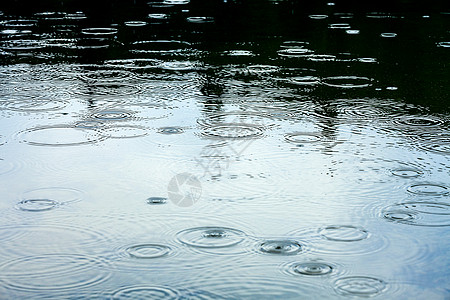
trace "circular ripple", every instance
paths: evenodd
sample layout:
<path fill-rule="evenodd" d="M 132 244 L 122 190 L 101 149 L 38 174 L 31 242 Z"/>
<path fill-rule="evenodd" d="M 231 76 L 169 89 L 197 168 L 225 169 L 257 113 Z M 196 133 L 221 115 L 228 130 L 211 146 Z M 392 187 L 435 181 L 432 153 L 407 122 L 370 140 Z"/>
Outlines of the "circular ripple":
<path fill-rule="evenodd" d="M 166 204 L 168 199 L 164 197 L 150 197 L 146 199 L 147 203 L 153 205 Z"/>
<path fill-rule="evenodd" d="M 168 255 L 172 250 L 169 246 L 157 244 L 140 244 L 138 245 L 134 245 L 129 247 L 125 249 L 125 252 L 131 257 L 139 259 L 150 259 L 159 258 Z"/>
<path fill-rule="evenodd" d="M 23 136 L 22 141 L 30 145 L 39 146 L 76 146 L 90 144 L 99 142 L 105 139 L 107 137 L 100 135 L 98 131 L 65 125 L 40 127 L 29 129 L 20 133 Z"/>
<path fill-rule="evenodd" d="M 131 118 L 132 114 L 132 113 L 127 111 L 121 110 L 102 110 L 104 111 L 99 111 L 92 114 L 90 117 L 101 120 L 106 121 L 112 121 L 125 120 Z"/>
<path fill-rule="evenodd" d="M 284 57 L 292 58 L 299 57 L 304 57 L 312 53 L 313 51 L 309 49 L 303 48 L 287 48 L 289 49 L 284 49 L 280 50 L 277 52 L 279 56 Z"/>
<path fill-rule="evenodd" d="M 304 86 L 312 86 L 316 85 L 320 83 L 320 79 L 318 77 L 312 76 L 302 76 L 298 77 L 293 77 L 288 79 L 288 82 L 295 85 Z"/>
<path fill-rule="evenodd" d="M 245 233 L 239 230 L 231 228 L 223 227 L 196 227 L 180 231 L 177 235 L 179 241 L 190 246 L 202 248 L 217 248 L 228 247 L 236 245 L 243 241 L 245 237 Z"/>
<path fill-rule="evenodd" d="M 252 66 L 248 66 L 247 68 L 250 73 L 257 74 L 261 74 L 277 72 L 279 71 L 279 67 L 271 65 L 250 65 Z"/>
<path fill-rule="evenodd" d="M 259 127 L 251 125 L 243 124 L 224 124 L 205 128 L 202 133 L 205 137 L 220 138 L 232 139 L 249 138 L 254 138 L 262 136 L 264 131 Z"/>
<path fill-rule="evenodd" d="M 47 211 L 57 207 L 59 204 L 58 202 L 53 200 L 47 199 L 26 199 L 28 200 L 23 200 L 19 202 L 16 206 L 16 208 L 17 208 L 24 211 L 31 211 L 35 212 L 40 211 Z"/>
<path fill-rule="evenodd" d="M 389 38 L 393 38 L 397 36 L 397 34 L 395 33 L 381 33 L 380 36 L 382 37 Z"/>
<path fill-rule="evenodd" d="M 49 202 L 55 202 L 56 205 L 68 203 L 78 201 L 82 199 L 83 195 L 81 191 L 75 189 L 60 187 L 50 187 L 46 188 L 41 188 L 29 190 L 23 193 L 21 197 L 22 201 L 29 201 L 42 200 L 48 201 L 47 205 L 51 204 Z M 41 203 L 41 204 L 45 206 L 45 203 Z M 33 202 L 28 204 L 33 205 Z"/>
<path fill-rule="evenodd" d="M 291 143 L 295 144 L 299 144 L 312 143 L 317 142 L 321 140 L 321 138 L 318 134 L 312 133 L 305 133 L 297 132 L 299 133 L 295 133 L 287 134 L 285 136 L 285 140 Z"/>
<path fill-rule="evenodd" d="M 164 70 L 175 71 L 192 71 L 197 69 L 198 67 L 193 63 L 189 61 L 169 61 L 161 64 L 159 67 Z"/>
<path fill-rule="evenodd" d="M 319 234 L 324 238 L 328 240 L 334 241 L 347 242 L 353 242 L 363 240 L 367 238 L 369 234 L 364 228 L 350 225 L 332 225 L 319 229 Z"/>
<path fill-rule="evenodd" d="M 124 22 L 124 25 L 130 27 L 142 27 L 147 25 L 147 22 L 141 21 L 128 21 Z"/>
<path fill-rule="evenodd" d="M 353 296 L 357 296 L 368 297 L 373 296 L 378 294 L 386 289 L 387 285 L 383 280 L 377 278 L 364 276 L 349 276 L 340 278 L 335 281 L 335 288 L 337 292 L 344 295 Z"/>
<path fill-rule="evenodd" d="M 328 15 L 311 15 L 307 16 L 311 19 L 314 19 L 319 20 L 328 18 Z"/>
<path fill-rule="evenodd" d="M 91 97 L 96 95 L 101 96 L 121 96 L 137 94 L 141 92 L 140 86 L 136 85 L 126 84 L 122 83 L 108 82 L 102 82 L 98 83 L 94 83 L 86 84 L 86 86 L 82 86 L 82 89 L 75 92 L 82 95 Z"/>
<path fill-rule="evenodd" d="M 9 288 L 21 290 L 33 291 L 66 290 L 85 288 L 104 282 L 110 277 L 110 274 L 107 262 L 101 259 L 82 255 L 68 254 L 48 254 L 46 255 L 25 257 L 7 262 L 0 266 L 1 273 L 0 278 Z"/>
<path fill-rule="evenodd" d="M 449 194 L 450 190 L 448 186 L 438 184 L 430 183 L 419 183 L 411 185 L 407 189 L 407 191 L 414 194 L 419 195 L 438 196 L 445 195 Z"/>
<path fill-rule="evenodd" d="M 412 168 L 399 168 L 392 170 L 391 173 L 396 176 L 406 178 L 413 178 L 421 176 L 423 173 L 422 171 Z"/>
<path fill-rule="evenodd" d="M 182 128 L 176 127 L 163 127 L 158 129 L 158 133 L 170 135 L 173 134 L 180 134 L 184 132 Z"/>
<path fill-rule="evenodd" d="M 117 34 L 118 30 L 114 28 L 86 28 L 81 30 L 81 32 L 86 35 L 103 36 L 111 36 Z"/>
<path fill-rule="evenodd" d="M 334 268 L 332 265 L 326 263 L 318 262 L 306 262 L 302 263 L 298 263 L 292 264 L 290 268 L 294 274 L 298 274 L 312 276 L 320 276 L 329 274 L 333 272 Z"/>
<path fill-rule="evenodd" d="M 404 117 L 394 120 L 395 123 L 402 125 L 414 126 L 423 127 L 429 127 L 442 125 L 444 123 L 441 119 L 430 117 L 410 116 L 408 117 Z"/>
<path fill-rule="evenodd" d="M 85 121 L 80 121 L 75 124 L 75 127 L 89 129 L 95 129 L 99 128 L 104 125 L 104 123 L 99 121 L 87 120 Z"/>
<path fill-rule="evenodd" d="M 330 24 L 328 28 L 333 29 L 349 29 L 351 28 L 350 24 L 346 23 L 337 23 L 333 24 Z"/>
<path fill-rule="evenodd" d="M 393 222 L 406 224 L 410 225 L 430 227 L 435 227 L 450 226 L 450 205 L 445 203 L 431 202 L 406 202 L 389 206 L 383 209 L 381 213 L 382 217 Z"/>
<path fill-rule="evenodd" d="M 325 78 L 321 81 L 324 85 L 332 87 L 345 88 L 361 88 L 368 87 L 371 85 L 372 79 L 366 77 L 350 76 L 336 76 L 334 77 L 329 77 Z"/>
<path fill-rule="evenodd" d="M 450 47 L 450 42 L 441 42 L 437 43 L 438 48 L 439 47 L 448 48 Z"/>
<path fill-rule="evenodd" d="M 180 299 L 180 294 L 177 290 L 171 289 L 167 287 L 157 286 L 134 286 L 130 287 L 123 288 L 113 293 L 112 299 Z"/>
<path fill-rule="evenodd" d="M 188 21 L 186 22 L 198 24 L 203 24 L 214 23 L 214 18 L 212 17 L 189 17 L 186 20 Z"/>
<path fill-rule="evenodd" d="M 280 255 L 295 255 L 302 251 L 302 245 L 296 241 L 290 240 L 269 240 L 259 244 L 258 248 L 260 252 L 271 254 Z"/>
<path fill-rule="evenodd" d="M 52 100 L 48 99 L 29 99 L 31 100 L 15 101 L 9 101 L 5 104 L 5 108 L 11 110 L 15 111 L 32 112 L 40 112 L 60 110 L 68 105 L 68 102 L 59 100 L 59 101 Z"/>

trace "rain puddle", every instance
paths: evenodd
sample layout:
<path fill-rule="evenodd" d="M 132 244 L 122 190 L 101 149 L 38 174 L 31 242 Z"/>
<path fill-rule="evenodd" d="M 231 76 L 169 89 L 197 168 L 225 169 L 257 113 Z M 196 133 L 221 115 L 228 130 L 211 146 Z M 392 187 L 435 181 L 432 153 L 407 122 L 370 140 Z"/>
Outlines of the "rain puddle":
<path fill-rule="evenodd" d="M 46 1 L 42 3 L 21 0 L 0 2 L 0 215 L 0 299 L 449 299 L 450 199 L 450 111 L 449 104 L 450 10 L 442 4 L 421 5 L 416 1 L 396 1 L 383 5 L 361 1 L 232 0 L 216 1 L 184 0 L 138 1 Z"/>

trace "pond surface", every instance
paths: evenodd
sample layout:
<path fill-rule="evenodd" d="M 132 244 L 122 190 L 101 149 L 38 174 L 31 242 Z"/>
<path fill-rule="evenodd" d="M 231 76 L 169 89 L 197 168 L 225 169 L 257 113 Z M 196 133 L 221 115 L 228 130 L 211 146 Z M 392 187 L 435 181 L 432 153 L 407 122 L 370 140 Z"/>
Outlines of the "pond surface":
<path fill-rule="evenodd" d="M 69 1 L 43 1 L 39 5 L 22 1 L 0 5 L 0 183 L 0 299 L 345 299 L 350 298 L 397 299 L 450 299 L 450 107 L 448 103 L 450 80 L 450 10 L 441 2 L 427 6 L 410 1 L 394 1 L 387 4 L 356 4 L 351 1 L 318 1 L 307 5 L 298 1 L 211 1 L 168 0 L 162 1 L 108 1 L 76 4 Z"/>

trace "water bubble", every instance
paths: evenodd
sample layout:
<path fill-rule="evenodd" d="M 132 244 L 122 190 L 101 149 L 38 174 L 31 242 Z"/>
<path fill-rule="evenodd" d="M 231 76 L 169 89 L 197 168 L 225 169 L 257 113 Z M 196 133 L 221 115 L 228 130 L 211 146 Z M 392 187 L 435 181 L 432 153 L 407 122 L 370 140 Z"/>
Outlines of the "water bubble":
<path fill-rule="evenodd" d="M 99 36 L 112 36 L 116 34 L 117 34 L 118 30 L 115 28 L 86 28 L 81 30 L 81 32 L 86 35 Z"/>
<path fill-rule="evenodd" d="M 172 250 L 169 246 L 157 244 L 140 244 L 138 245 L 134 245 L 127 248 L 126 248 L 125 252 L 131 257 L 139 259 L 150 259 L 159 258 L 168 255 Z"/>
<path fill-rule="evenodd" d="M 302 251 L 302 245 L 296 241 L 292 240 L 269 240 L 259 244 L 259 250 L 264 253 L 279 255 L 295 255 Z"/>
<path fill-rule="evenodd" d="M 364 276 L 349 276 L 347 277 L 341 277 L 335 281 L 335 288 L 338 293 L 348 296 L 354 296 L 369 297 L 374 296 L 380 293 L 386 289 L 387 285 L 383 280 L 377 278 Z"/>
<path fill-rule="evenodd" d="M 22 141 L 30 145 L 37 146 L 52 146 L 56 147 L 71 146 L 76 146 L 97 143 L 107 138 L 96 131 L 91 129 L 79 128 L 67 125 L 58 125 L 56 126 L 39 127 L 28 129 L 18 134 L 23 135 Z"/>
<path fill-rule="evenodd" d="M 407 168 L 398 168 L 391 171 L 392 174 L 399 177 L 408 178 L 413 178 L 421 176 L 424 173 L 421 171 L 413 168 L 409 168 L 405 167 Z"/>
<path fill-rule="evenodd" d="M 149 204 L 153 205 L 158 204 L 156 205 L 162 204 L 166 204 L 168 199 L 163 197 L 150 197 L 148 198 L 147 198 L 146 202 Z"/>
<path fill-rule="evenodd" d="M 450 190 L 448 186 L 438 184 L 430 183 L 419 183 L 411 185 L 407 189 L 407 191 L 414 194 L 419 195 L 438 196 L 445 195 L 449 194 Z"/>
<path fill-rule="evenodd" d="M 203 130 L 202 135 L 212 138 L 239 139 L 252 138 L 261 137 L 264 131 L 259 127 L 254 125 L 240 124 L 223 124 L 219 125 L 208 127 Z"/>
<path fill-rule="evenodd" d="M 180 134 L 184 132 L 182 128 L 176 127 L 162 127 L 158 129 L 158 133 L 170 135 L 173 134 Z"/>
<path fill-rule="evenodd" d="M 320 141 L 321 139 L 320 135 L 313 133 L 305 132 L 307 133 L 298 132 L 296 133 L 285 134 L 285 140 L 291 143 L 296 144 L 301 144 L 312 143 Z"/>
<path fill-rule="evenodd" d="M 450 226 L 450 205 L 445 203 L 423 201 L 425 202 L 408 202 L 391 205 L 383 209 L 381 213 L 382 217 L 393 222 L 417 226 L 432 227 L 437 227 Z"/>
<path fill-rule="evenodd" d="M 24 257 L 6 262 L 0 266 L 1 273 L 0 277 L 5 285 L 10 288 L 18 290 L 31 291 L 75 290 L 90 287 L 101 283 L 107 280 L 111 274 L 110 274 L 107 261 L 102 259 L 83 255 L 71 254 L 47 254 L 40 256 L 34 256 Z"/>
<path fill-rule="evenodd" d="M 180 299 L 180 295 L 178 291 L 167 287 L 159 286 L 133 286 L 129 287 L 123 288 L 114 292 L 112 296 L 112 299 L 162 299 Z"/>
<path fill-rule="evenodd" d="M 202 248 L 215 248 L 230 247 L 238 244 L 244 240 L 245 236 L 244 232 L 236 229 L 225 227 L 197 227 L 184 230 L 177 233 L 178 240 L 183 243 L 190 246 Z"/>
<path fill-rule="evenodd" d="M 314 276 L 318 276 L 327 275 L 333 272 L 334 268 L 332 265 L 326 263 L 318 262 L 306 262 L 302 263 L 296 263 L 291 265 L 292 271 L 295 273 L 303 275 Z"/>
<path fill-rule="evenodd" d="M 350 76 L 337 76 L 333 77 L 327 77 L 323 79 L 322 78 L 322 83 L 327 86 L 333 87 L 344 88 L 361 88 L 368 87 L 371 85 L 372 79 L 366 77 Z"/>
<path fill-rule="evenodd" d="M 380 36 L 382 37 L 389 38 L 393 38 L 397 37 L 397 33 L 381 33 Z"/>
<path fill-rule="evenodd" d="M 334 241 L 345 242 L 351 242 L 360 241 L 368 238 L 369 234 L 364 228 L 356 226 L 348 225 L 333 225 L 331 226 L 327 226 L 319 229 L 319 234 L 324 238 L 328 240 Z"/>
<path fill-rule="evenodd" d="M 17 208 L 24 211 L 31 211 L 35 212 L 42 211 L 47 211 L 52 209 L 58 206 L 59 204 L 57 201 L 49 199 L 26 199 L 28 200 L 23 200 L 19 202 L 16 206 L 16 208 Z"/>

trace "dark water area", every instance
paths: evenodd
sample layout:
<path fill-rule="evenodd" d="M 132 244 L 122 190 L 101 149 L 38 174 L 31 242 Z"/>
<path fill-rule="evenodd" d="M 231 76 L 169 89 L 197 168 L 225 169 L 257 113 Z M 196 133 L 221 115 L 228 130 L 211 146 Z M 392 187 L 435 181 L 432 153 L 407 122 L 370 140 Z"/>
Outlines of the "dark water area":
<path fill-rule="evenodd" d="M 450 6 L 448 1 L 321 1 L 270 0 L 58 1 L 0 1 L 0 229 L 0 299 L 450 299 L 450 104 Z"/>

